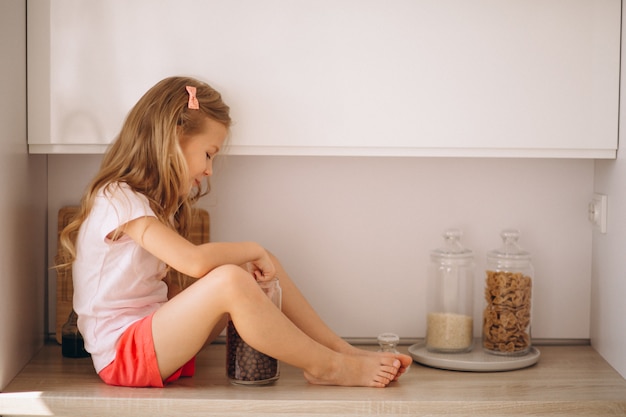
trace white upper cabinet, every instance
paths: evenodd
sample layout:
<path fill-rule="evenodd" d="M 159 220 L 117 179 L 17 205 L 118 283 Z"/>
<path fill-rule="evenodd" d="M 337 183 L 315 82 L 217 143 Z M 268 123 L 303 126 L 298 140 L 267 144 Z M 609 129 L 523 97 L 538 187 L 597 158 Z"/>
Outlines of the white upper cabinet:
<path fill-rule="evenodd" d="M 149 87 L 168 75 L 195 75 L 218 89 L 231 107 L 234 122 L 228 153 L 251 155 L 351 155 L 615 158 L 617 146 L 621 0 L 162 0 L 39 0 L 28 2 L 29 147 L 31 153 L 100 153 L 114 139 L 129 109 Z"/>

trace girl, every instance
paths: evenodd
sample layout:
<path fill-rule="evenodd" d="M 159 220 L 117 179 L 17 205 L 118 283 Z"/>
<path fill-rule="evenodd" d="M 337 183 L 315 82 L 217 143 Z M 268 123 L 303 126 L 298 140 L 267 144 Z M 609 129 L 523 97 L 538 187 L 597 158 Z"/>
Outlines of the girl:
<path fill-rule="evenodd" d="M 127 386 L 162 386 L 181 377 L 194 375 L 194 356 L 223 330 L 229 317 L 248 344 L 266 354 L 302 369 L 307 380 L 315 384 L 384 387 L 401 375 L 412 362 L 408 355 L 370 352 L 352 347 L 330 330 L 307 302 L 274 256 L 255 242 L 191 244 L 185 237 L 189 229 L 192 204 L 209 190 L 202 185 L 211 174 L 213 160 L 223 146 L 230 124 L 229 108 L 215 89 L 192 78 L 172 77 L 159 82 L 144 95 L 129 113 L 118 136 L 104 157 L 99 172 L 85 191 L 77 218 L 62 232 L 61 243 L 70 255 L 61 268 L 72 268 L 74 284 L 74 308 L 79 317 L 78 326 L 99 376 L 108 384 Z M 164 280 L 168 267 L 199 280 L 168 301 L 166 284 Z M 271 303 L 255 281 L 268 280 L 278 276 L 284 295 L 282 312 Z"/>

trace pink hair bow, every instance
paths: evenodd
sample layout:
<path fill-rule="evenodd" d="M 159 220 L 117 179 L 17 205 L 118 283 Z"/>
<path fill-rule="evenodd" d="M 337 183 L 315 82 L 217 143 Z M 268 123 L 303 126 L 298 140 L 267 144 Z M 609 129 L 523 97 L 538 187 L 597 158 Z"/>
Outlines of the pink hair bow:
<path fill-rule="evenodd" d="M 186 89 L 189 94 L 188 107 L 190 109 L 199 109 L 199 103 L 196 96 L 196 87 L 190 86 L 186 86 Z"/>

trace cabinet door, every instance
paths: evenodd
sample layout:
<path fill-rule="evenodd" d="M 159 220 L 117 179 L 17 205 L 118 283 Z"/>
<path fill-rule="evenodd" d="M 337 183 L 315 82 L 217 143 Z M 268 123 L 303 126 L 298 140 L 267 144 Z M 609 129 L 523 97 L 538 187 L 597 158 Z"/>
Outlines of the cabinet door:
<path fill-rule="evenodd" d="M 617 145 L 620 26 L 620 0 L 232 0 L 167 0 L 156 2 L 149 0 L 41 0 L 28 3 L 29 67 L 29 142 L 31 152 L 102 152 L 115 137 L 128 110 L 148 88 L 164 77 L 177 74 L 197 76 L 220 90 L 231 107 L 235 123 L 228 152 L 232 154 L 279 155 L 517 156 L 615 158 Z"/>

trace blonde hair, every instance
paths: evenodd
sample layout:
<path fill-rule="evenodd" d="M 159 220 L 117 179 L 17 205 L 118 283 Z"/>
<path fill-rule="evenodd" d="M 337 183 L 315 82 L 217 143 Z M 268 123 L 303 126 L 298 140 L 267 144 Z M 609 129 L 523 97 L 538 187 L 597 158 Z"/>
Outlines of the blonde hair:
<path fill-rule="evenodd" d="M 108 149 L 103 159 L 99 171 L 86 190 L 75 218 L 65 227 L 60 236 L 60 242 L 66 254 L 65 259 L 59 259 L 56 267 L 60 269 L 69 269 L 76 256 L 75 242 L 77 233 L 92 208 L 94 199 L 98 191 L 118 182 L 125 182 L 135 191 L 147 197 L 151 208 L 161 222 L 184 236 L 188 235 L 191 222 L 191 207 L 199 197 L 209 192 L 196 187 L 188 194 L 187 165 L 179 145 L 179 138 L 199 133 L 203 128 L 206 117 L 230 127 L 229 107 L 224 103 L 219 93 L 207 84 L 188 77 L 170 77 L 159 82 L 146 92 L 130 111 L 117 138 Z M 185 86 L 196 86 L 196 95 L 199 105 L 197 110 L 187 108 L 189 96 Z"/>

